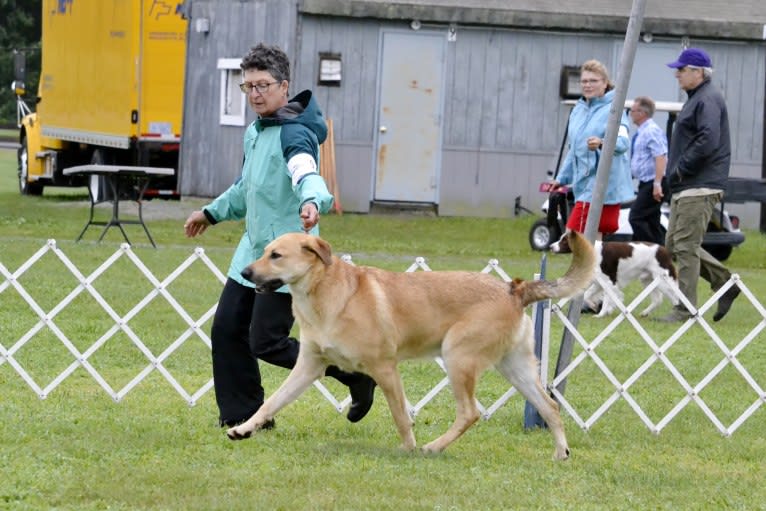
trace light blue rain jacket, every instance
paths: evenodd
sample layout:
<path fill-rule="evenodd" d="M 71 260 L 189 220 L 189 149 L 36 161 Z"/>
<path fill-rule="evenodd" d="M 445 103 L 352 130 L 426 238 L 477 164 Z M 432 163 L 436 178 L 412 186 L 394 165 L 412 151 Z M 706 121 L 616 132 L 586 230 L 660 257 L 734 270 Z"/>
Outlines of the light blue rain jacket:
<path fill-rule="evenodd" d="M 605 137 L 610 108 L 614 94 L 613 90 L 608 92 L 602 97 L 594 98 L 589 102 L 582 98 L 577 102 L 570 115 L 568 130 L 568 144 L 569 150 L 556 179 L 561 184 L 572 185 L 575 201 L 591 202 L 596 178 L 596 173 L 602 150 L 590 151 L 587 146 L 587 140 L 590 136 Z M 628 201 L 634 198 L 629 152 L 630 144 L 628 127 L 629 122 L 623 108 L 623 111 L 610 172 L 604 204 L 616 204 Z"/>

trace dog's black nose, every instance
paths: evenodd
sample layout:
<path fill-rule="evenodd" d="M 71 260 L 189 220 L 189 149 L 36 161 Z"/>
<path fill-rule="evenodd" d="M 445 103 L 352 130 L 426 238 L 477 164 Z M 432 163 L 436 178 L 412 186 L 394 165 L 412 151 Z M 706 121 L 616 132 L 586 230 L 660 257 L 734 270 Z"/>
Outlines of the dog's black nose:
<path fill-rule="evenodd" d="M 250 267 L 246 267 L 241 273 L 241 276 L 245 279 L 249 281 L 250 281 L 251 278 L 253 274 L 252 269 L 251 271 Z"/>

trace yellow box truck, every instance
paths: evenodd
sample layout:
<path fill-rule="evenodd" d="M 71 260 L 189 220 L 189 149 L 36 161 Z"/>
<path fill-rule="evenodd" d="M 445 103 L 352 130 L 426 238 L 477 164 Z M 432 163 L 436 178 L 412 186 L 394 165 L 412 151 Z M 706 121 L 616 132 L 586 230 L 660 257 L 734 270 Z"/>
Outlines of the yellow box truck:
<path fill-rule="evenodd" d="M 33 113 L 24 116 L 20 123 L 19 186 L 21 194 L 40 195 L 45 186 L 90 186 L 95 198 L 102 198 L 105 189 L 96 175 L 86 184 L 81 177 L 63 176 L 63 168 L 92 163 L 176 168 L 176 175 L 161 181 L 153 181 L 144 196 L 177 197 L 177 171 L 182 122 L 183 95 L 187 21 L 179 14 L 181 2 L 165 0 L 42 0 L 42 60 L 38 92 Z M 19 97 L 23 92 L 23 83 L 17 80 L 14 87 Z"/>

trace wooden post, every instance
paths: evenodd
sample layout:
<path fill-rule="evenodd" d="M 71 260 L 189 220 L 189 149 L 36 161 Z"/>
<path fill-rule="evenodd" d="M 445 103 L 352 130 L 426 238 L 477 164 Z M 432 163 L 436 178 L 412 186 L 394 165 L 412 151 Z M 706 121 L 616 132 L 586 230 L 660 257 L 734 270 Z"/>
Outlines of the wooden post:
<path fill-rule="evenodd" d="M 340 215 L 342 214 L 342 208 L 340 200 L 340 196 L 336 174 L 335 151 L 334 144 L 333 121 L 329 117 L 326 121 L 328 132 L 326 140 L 320 145 L 320 174 L 325 180 L 329 191 L 334 197 L 333 211 Z"/>

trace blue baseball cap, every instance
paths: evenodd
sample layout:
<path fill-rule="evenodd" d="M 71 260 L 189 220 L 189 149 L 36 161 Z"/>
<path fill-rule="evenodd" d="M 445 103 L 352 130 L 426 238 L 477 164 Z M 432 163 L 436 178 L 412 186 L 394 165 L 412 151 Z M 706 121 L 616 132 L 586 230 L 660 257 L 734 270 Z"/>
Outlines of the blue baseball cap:
<path fill-rule="evenodd" d="M 704 50 L 697 48 L 687 48 L 680 54 L 676 61 L 667 64 L 667 67 L 679 69 L 688 66 L 693 66 L 702 68 L 705 67 L 709 68 L 712 67 L 712 62 L 709 55 Z"/>

